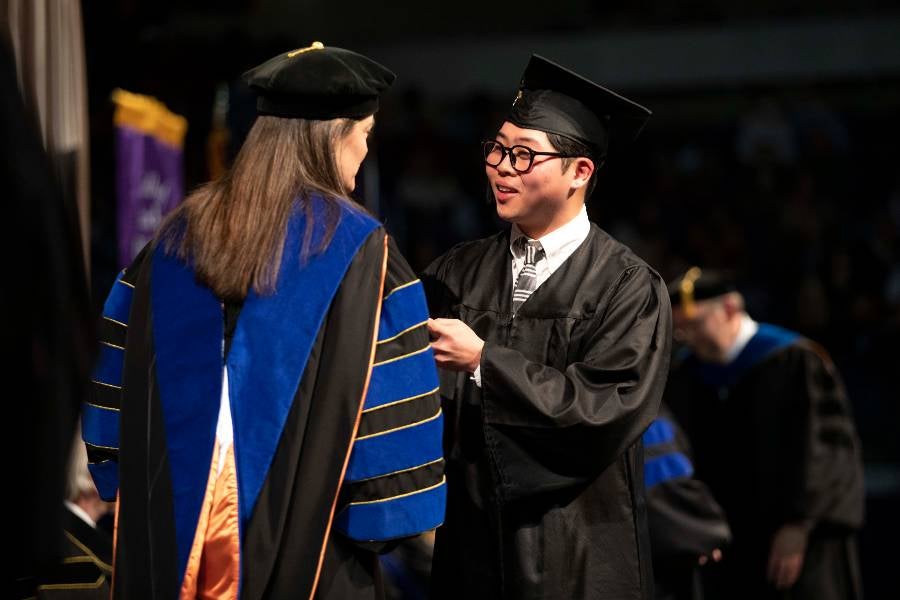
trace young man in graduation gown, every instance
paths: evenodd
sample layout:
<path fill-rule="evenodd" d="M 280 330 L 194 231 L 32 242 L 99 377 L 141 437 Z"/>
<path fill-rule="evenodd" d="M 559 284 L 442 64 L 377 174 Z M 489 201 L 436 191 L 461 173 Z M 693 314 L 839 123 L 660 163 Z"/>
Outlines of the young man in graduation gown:
<path fill-rule="evenodd" d="M 730 273 L 693 268 L 671 284 L 676 338 L 686 346 L 674 365 L 665 397 L 693 444 L 696 471 L 725 509 L 733 532 L 733 542 L 720 564 L 710 571 L 708 597 L 763 600 L 773 598 L 831 600 L 860 598 L 860 585 L 855 536 L 863 517 L 863 476 L 860 447 L 845 391 L 832 361 L 821 347 L 796 333 L 768 324 L 755 322 L 744 310 L 743 300 Z"/>
<path fill-rule="evenodd" d="M 244 75 L 258 96 L 258 117 L 228 178 L 211 183 L 188 198 L 163 231 L 117 279 L 103 309 L 101 358 L 94 374 L 94 399 L 84 409 L 83 428 L 93 476 L 103 497 L 118 500 L 113 591 L 114 598 L 296 598 L 383 599 L 377 554 L 395 541 L 437 527 L 443 520 L 445 499 L 438 378 L 426 328 L 427 312 L 423 287 L 379 223 L 343 195 L 352 191 L 380 94 L 395 79 L 389 70 L 359 54 L 318 44 L 279 55 Z M 192 218 L 208 209 L 235 217 L 215 233 L 227 237 L 219 279 L 199 270 L 200 251 L 184 260 L 178 251 Z M 270 242 L 278 263 L 263 255 L 262 269 L 273 268 L 272 290 L 244 281 L 238 297 L 212 288 L 220 278 L 250 272 L 237 265 L 256 245 Z M 237 233 L 263 222 L 248 243 Z M 255 195 L 260 189 L 279 195 Z"/>
<path fill-rule="evenodd" d="M 494 236 L 455 247 L 428 267 L 425 279 L 433 321 L 429 323 L 435 355 L 442 372 L 442 392 L 446 417 L 445 448 L 448 464 L 448 513 L 445 526 L 437 532 L 432 587 L 439 598 L 580 599 L 651 599 L 652 578 L 647 537 L 641 435 L 657 413 L 669 362 L 670 309 L 664 283 L 654 270 L 586 218 L 585 199 L 608 150 L 619 153 L 639 131 L 650 111 L 539 56 L 532 56 L 506 122 L 484 146 L 486 174 L 499 216 L 513 225 Z"/>

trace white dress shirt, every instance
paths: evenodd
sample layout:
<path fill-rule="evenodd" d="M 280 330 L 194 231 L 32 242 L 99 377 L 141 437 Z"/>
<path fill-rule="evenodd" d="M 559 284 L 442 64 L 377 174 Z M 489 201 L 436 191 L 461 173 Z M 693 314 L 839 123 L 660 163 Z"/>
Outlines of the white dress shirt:
<path fill-rule="evenodd" d="M 729 364 L 736 359 L 759 329 L 758 323 L 753 320 L 752 318 L 745 314 L 742 318 L 737 336 L 732 346 L 725 355 L 726 364 Z"/>
<path fill-rule="evenodd" d="M 588 236 L 590 229 L 590 225 L 585 206 L 582 206 L 578 214 L 567 223 L 536 240 L 540 243 L 543 251 L 535 262 L 537 280 L 535 289 L 541 286 L 574 252 Z M 509 247 L 511 255 L 512 281 L 514 285 L 524 265 L 525 257 L 525 250 L 515 243 L 520 238 L 526 236 L 517 225 L 513 224 L 511 230 Z M 480 364 L 472 375 L 477 386 L 481 387 Z M 507 292 L 512 294 L 512 288 Z M 526 239 L 533 241 L 530 237 Z"/>
<path fill-rule="evenodd" d="M 590 223 L 584 205 L 578 214 L 570 221 L 542 237 L 536 240 L 540 243 L 543 252 L 535 263 L 537 278 L 537 284 L 535 289 L 545 282 L 571 255 L 586 238 L 590 229 Z M 525 250 L 515 243 L 520 237 L 526 237 L 516 224 L 512 224 L 510 239 L 510 252 L 512 256 L 512 280 L 514 286 L 519 273 L 523 269 L 525 258 Z M 534 240 L 527 238 L 530 242 Z"/>
<path fill-rule="evenodd" d="M 64 500 L 64 504 L 68 507 L 69 510 L 93 528 L 97 528 L 97 523 L 90 517 L 86 511 L 76 504 L 68 500 Z"/>
<path fill-rule="evenodd" d="M 232 416 L 230 409 L 229 382 L 227 372 L 227 368 L 223 367 L 223 374 L 222 389 L 220 399 L 220 407 L 217 424 L 216 433 L 219 449 L 217 468 L 217 476 L 220 475 L 224 467 L 227 451 L 232 444 L 234 439 Z"/>

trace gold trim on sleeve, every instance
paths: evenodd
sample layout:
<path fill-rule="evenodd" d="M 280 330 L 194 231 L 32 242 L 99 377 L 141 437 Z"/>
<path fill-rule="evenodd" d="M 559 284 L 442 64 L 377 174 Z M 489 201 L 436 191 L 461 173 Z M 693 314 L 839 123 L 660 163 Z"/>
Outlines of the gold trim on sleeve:
<path fill-rule="evenodd" d="M 376 500 L 353 502 L 349 503 L 347 507 L 353 506 L 373 504 L 386 502 L 427 492 L 440 487 L 446 483 L 446 476 L 443 476 L 440 482 L 427 488 L 422 489 L 386 498 Z"/>
<path fill-rule="evenodd" d="M 39 585 L 37 589 L 42 590 L 79 590 L 96 589 L 100 587 L 106 579 L 106 575 L 102 573 L 95 582 L 91 584 L 86 583 L 80 584 L 45 584 Z"/>
<path fill-rule="evenodd" d="M 77 546 L 81 550 L 94 562 L 103 569 L 112 572 L 112 566 L 103 561 L 93 552 L 86 546 L 71 534 L 67 531 L 64 532 L 71 542 Z"/>
<path fill-rule="evenodd" d="M 424 468 L 443 461 L 443 457 L 426 463 L 412 467 L 388 473 L 382 475 L 378 475 L 362 479 L 355 480 L 346 482 L 349 484 L 355 484 L 367 482 L 374 480 L 399 474 L 413 471 Z"/>
<path fill-rule="evenodd" d="M 429 343 L 424 347 L 418 350 L 400 356 L 385 360 L 381 362 L 373 364 L 373 367 L 377 367 L 393 362 L 405 359 L 425 352 L 431 348 L 431 344 Z"/>
<path fill-rule="evenodd" d="M 112 411 L 116 412 L 120 412 L 120 409 L 111 407 L 104 406 L 89 402 L 85 402 L 85 404 L 91 406 L 95 408 Z"/>
<path fill-rule="evenodd" d="M 127 324 L 114 319 L 105 315 L 103 315 L 103 319 L 104 319 L 116 324 L 127 328 L 128 326 Z"/>
<path fill-rule="evenodd" d="M 434 394 L 440 390 L 440 386 L 434 387 L 434 389 L 424 393 L 409 397 L 404 398 L 363 410 L 363 414 L 370 412 L 372 412 L 402 403 L 411 401 Z"/>
<path fill-rule="evenodd" d="M 390 296 L 396 292 L 413 285 L 422 281 L 420 279 L 416 279 L 409 282 L 398 286 L 393 289 L 384 297 L 383 301 L 386 301 Z"/>
<path fill-rule="evenodd" d="M 96 444 L 84 440 L 85 445 L 94 448 L 105 450 L 115 451 L 118 452 L 120 448 L 116 447 L 113 447 Z M 96 464 L 101 464 L 99 463 L 93 463 Z"/>
<path fill-rule="evenodd" d="M 398 431 L 421 425 L 432 421 L 438 418 L 442 415 L 442 411 L 440 408 L 437 413 L 430 417 L 419 421 L 383 431 L 356 438 L 355 441 L 360 441 L 386 435 Z"/>
<path fill-rule="evenodd" d="M 95 380 L 92 379 L 91 381 L 96 384 L 121 390 L 123 386 L 120 386 L 103 382 Z"/>
<path fill-rule="evenodd" d="M 399 338 L 403 335 L 420 327 L 427 324 L 428 320 L 426 320 L 411 326 L 391 337 L 378 341 L 377 344 L 382 344 L 387 343 Z"/>

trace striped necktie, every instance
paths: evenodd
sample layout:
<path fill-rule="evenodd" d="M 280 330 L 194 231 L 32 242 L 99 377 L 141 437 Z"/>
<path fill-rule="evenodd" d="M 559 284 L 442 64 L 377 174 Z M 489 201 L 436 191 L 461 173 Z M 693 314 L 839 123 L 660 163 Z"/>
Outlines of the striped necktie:
<path fill-rule="evenodd" d="M 513 314 L 515 315 L 521 306 L 528 298 L 537 286 L 536 262 L 543 256 L 544 252 L 539 241 L 530 241 L 524 237 L 520 237 L 516 243 L 525 250 L 525 261 L 523 267 L 516 280 L 513 291 Z"/>

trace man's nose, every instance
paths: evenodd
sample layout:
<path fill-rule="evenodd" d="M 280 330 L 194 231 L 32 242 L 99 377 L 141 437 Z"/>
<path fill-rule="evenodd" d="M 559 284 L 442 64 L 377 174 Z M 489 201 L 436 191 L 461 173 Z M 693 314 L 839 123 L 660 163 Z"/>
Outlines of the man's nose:
<path fill-rule="evenodd" d="M 501 161 L 497 166 L 497 169 L 499 173 L 506 175 L 516 174 L 516 172 L 512 165 L 513 158 L 511 152 L 504 152 L 504 155 Z"/>

